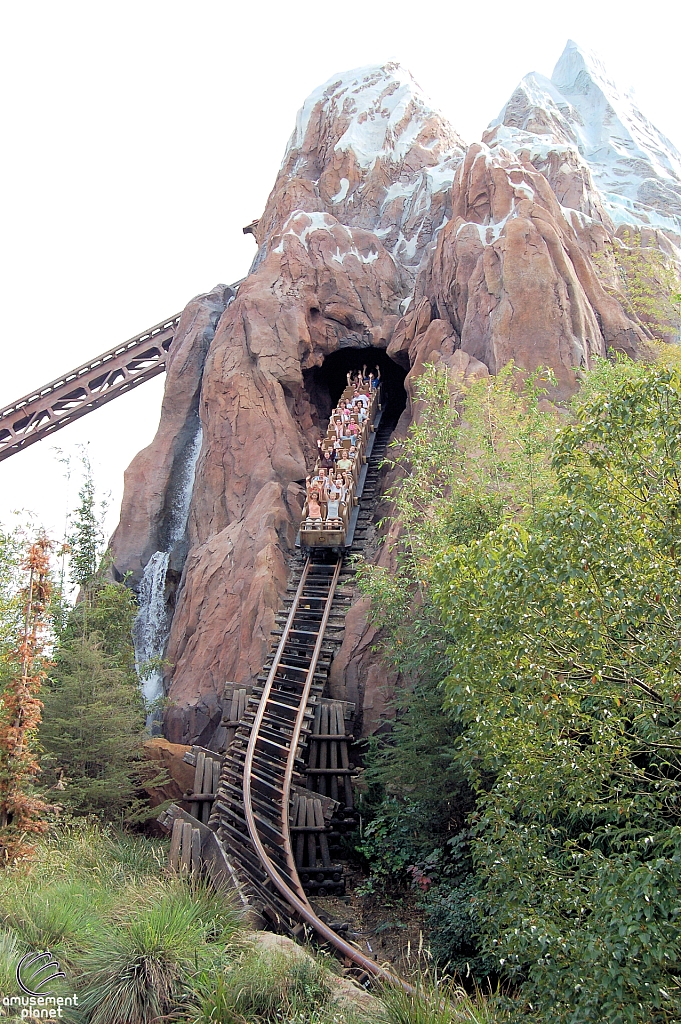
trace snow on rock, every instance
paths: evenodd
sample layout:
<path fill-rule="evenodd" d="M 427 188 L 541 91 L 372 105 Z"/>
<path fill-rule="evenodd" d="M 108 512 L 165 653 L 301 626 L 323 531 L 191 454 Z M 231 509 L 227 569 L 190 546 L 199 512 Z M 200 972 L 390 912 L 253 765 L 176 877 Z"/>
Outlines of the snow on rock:
<path fill-rule="evenodd" d="M 450 214 L 450 188 L 466 146 L 441 114 L 434 109 L 408 71 L 395 63 L 348 71 L 332 77 L 310 95 L 299 112 L 274 189 L 255 231 L 259 247 L 258 264 L 278 244 L 284 222 L 296 211 L 332 214 L 346 225 L 374 231 L 388 251 L 413 277 L 429 243 Z"/>
<path fill-rule="evenodd" d="M 631 94 L 619 90 L 597 56 L 569 41 L 550 79 L 535 73 L 526 75 L 485 135 L 483 141 L 519 154 L 525 152 L 532 164 L 546 175 L 562 204 L 602 222 L 609 230 L 624 225 L 662 230 L 678 244 L 681 234 L 681 153 L 639 110 Z"/>

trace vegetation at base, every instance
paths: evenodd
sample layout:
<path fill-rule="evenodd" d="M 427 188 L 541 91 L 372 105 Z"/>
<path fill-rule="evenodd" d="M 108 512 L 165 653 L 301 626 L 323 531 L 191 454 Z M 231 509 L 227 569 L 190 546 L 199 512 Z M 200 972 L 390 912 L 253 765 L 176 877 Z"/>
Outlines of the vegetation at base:
<path fill-rule="evenodd" d="M 246 1021 L 257 1021 L 263 1024 L 277 1024 L 282 1020 L 313 1024 L 343 1020 L 339 1017 L 331 985 L 331 975 L 322 964 L 308 957 L 293 958 L 283 953 L 261 954 L 249 948 L 216 978 L 212 973 L 202 975 L 197 979 L 195 1002 L 188 1019 L 194 1024 L 241 1024 Z"/>
<path fill-rule="evenodd" d="M 534 501 L 515 483 L 510 459 L 494 471 L 484 429 L 468 455 L 474 467 L 459 466 L 460 439 L 486 423 L 465 391 L 453 402 L 445 375 L 432 370 L 420 384 L 425 411 L 416 439 L 408 438 L 399 459 L 415 466 L 415 486 L 394 498 L 406 525 L 399 542 L 397 586 L 378 569 L 363 568 L 363 587 L 372 596 L 386 656 L 414 682 L 414 699 L 425 707 L 440 700 L 445 723 L 425 714 L 416 736 L 425 753 L 429 720 L 447 780 L 440 809 L 460 842 L 458 875 L 439 825 L 431 834 L 431 860 L 441 851 L 429 883 L 411 869 L 412 879 L 423 888 L 440 959 L 461 966 L 461 950 L 473 946 L 475 974 L 486 960 L 515 990 L 515 1017 L 560 1022 L 672 1022 L 680 1015 L 678 893 L 681 870 L 681 638 L 676 606 L 681 580 L 681 376 L 674 367 L 603 361 L 588 375 L 566 422 L 544 434 L 540 400 L 518 379 L 515 408 L 505 420 L 516 435 L 515 416 L 530 424 L 544 483 Z M 410 732 L 401 708 L 392 742 L 372 754 L 368 774 L 384 785 L 369 831 L 387 820 L 437 819 L 437 811 L 424 800 Z M 486 514 L 473 518 L 474 536 L 447 535 L 448 509 L 469 493 L 473 477 L 480 506 L 502 513 L 493 529 Z M 463 823 L 449 804 L 456 786 L 465 794 Z M 375 872 L 380 874 L 382 852 L 364 843 Z M 435 750 L 423 759 L 425 779 L 434 778 Z M 457 471 L 440 465 L 447 450 Z M 485 384 L 494 403 L 495 380 Z"/>
<path fill-rule="evenodd" d="M 425 976 L 415 1003 L 406 1013 L 391 991 L 369 1011 L 340 998 L 335 976 L 325 961 L 300 950 L 294 954 L 260 949 L 251 933 L 246 933 L 231 899 L 197 882 L 166 874 L 167 844 L 122 833 L 91 818 L 78 817 L 54 824 L 37 840 L 34 857 L 0 873 L 0 995 L 17 995 L 15 972 L 18 958 L 29 950 L 50 949 L 67 977 L 54 990 L 60 996 L 78 995 L 78 1008 L 64 1008 L 64 1020 L 77 1024 L 151 1024 L 163 1019 L 189 1024 L 374 1024 L 379 1018 L 387 1024 L 430 1024 L 431 1020 L 483 1022 L 495 1020 L 486 1000 L 466 1001 L 458 994 L 451 1001 L 451 1015 L 443 1018 L 429 1016 L 438 991 Z M 19 1015 L 0 1004 L 0 1020 L 18 1021 Z"/>
<path fill-rule="evenodd" d="M 132 1024 L 145 1024 L 182 1006 L 191 991 L 192 980 L 202 971 L 217 970 L 233 956 L 241 922 L 231 904 L 202 885 L 166 875 L 162 867 L 166 854 L 164 845 L 114 832 L 91 819 L 79 818 L 52 827 L 30 863 L 0 874 L 0 977 L 16 969 L 16 951 L 50 949 L 67 975 L 63 991 L 78 994 L 80 1011 L 69 1018 L 91 1024 L 116 1024 L 123 1020 Z"/>
<path fill-rule="evenodd" d="M 478 989 L 471 995 L 453 978 L 440 974 L 426 962 L 414 979 L 412 991 L 408 992 L 399 985 L 384 985 L 381 992 L 382 1008 L 374 1018 L 375 1024 L 500 1024 L 508 1018 L 496 998 L 486 999 Z"/>

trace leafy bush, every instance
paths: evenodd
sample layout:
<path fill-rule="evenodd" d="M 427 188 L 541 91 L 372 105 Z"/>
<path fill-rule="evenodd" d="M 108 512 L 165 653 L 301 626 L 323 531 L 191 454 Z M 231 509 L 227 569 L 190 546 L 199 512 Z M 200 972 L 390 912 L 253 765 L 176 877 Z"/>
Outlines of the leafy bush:
<path fill-rule="evenodd" d="M 478 884 L 475 875 L 471 871 L 459 885 L 437 884 L 428 890 L 423 902 L 427 912 L 426 920 L 429 928 L 429 946 L 431 954 L 440 967 L 449 973 L 481 982 L 498 972 L 498 966 L 493 957 L 480 952 L 480 929 L 478 915 L 475 911 L 475 903 L 479 899 Z"/>
<path fill-rule="evenodd" d="M 575 404 L 576 421 L 557 435 L 554 460 L 560 490 L 552 508 L 543 510 L 527 528 L 505 524 L 482 542 L 441 552 L 432 577 L 451 637 L 452 670 L 446 684 L 450 701 L 464 727 L 456 758 L 477 794 L 473 849 L 480 884 L 479 925 L 488 947 L 530 1000 L 557 1021 L 672 1021 L 681 1008 L 677 967 L 681 946 L 674 902 L 681 872 L 680 785 L 681 713 L 681 639 L 676 612 L 681 573 L 677 554 L 681 540 L 681 380 L 675 372 L 654 367 L 600 368 L 600 379 Z"/>

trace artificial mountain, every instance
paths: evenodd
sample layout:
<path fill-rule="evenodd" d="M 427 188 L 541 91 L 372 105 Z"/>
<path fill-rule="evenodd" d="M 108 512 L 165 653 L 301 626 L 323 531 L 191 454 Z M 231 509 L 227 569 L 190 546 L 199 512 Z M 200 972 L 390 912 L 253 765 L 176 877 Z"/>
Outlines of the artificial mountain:
<path fill-rule="evenodd" d="M 311 94 L 301 109 L 263 215 L 251 226 L 259 250 L 236 294 L 222 285 L 188 303 L 170 353 L 160 424 L 156 438 L 128 468 L 120 523 L 110 543 L 117 577 L 130 573 L 142 604 L 139 644 L 149 655 L 164 655 L 165 735 L 174 742 L 210 745 L 220 722 L 225 682 L 252 683 L 262 667 L 283 592 L 318 434 L 349 368 L 380 362 L 399 436 L 413 419 L 413 382 L 427 363 L 443 364 L 462 376 L 493 374 L 511 359 L 529 371 L 541 365 L 553 368 L 560 397 L 575 391 L 579 370 L 612 349 L 636 356 L 646 333 L 597 277 L 590 257 L 628 227 L 649 237 L 672 254 L 681 239 L 681 156 L 614 86 L 597 60 L 569 42 L 550 80 L 533 74 L 523 80 L 481 141 L 467 146 L 439 112 L 432 108 L 408 72 L 395 63 L 338 74 Z M 347 613 L 344 643 L 331 667 L 331 694 L 358 704 L 357 724 L 366 733 L 378 726 L 393 680 L 375 654 L 365 600 L 358 598 Z M 376 537 L 369 556 L 389 563 L 391 547 Z"/>

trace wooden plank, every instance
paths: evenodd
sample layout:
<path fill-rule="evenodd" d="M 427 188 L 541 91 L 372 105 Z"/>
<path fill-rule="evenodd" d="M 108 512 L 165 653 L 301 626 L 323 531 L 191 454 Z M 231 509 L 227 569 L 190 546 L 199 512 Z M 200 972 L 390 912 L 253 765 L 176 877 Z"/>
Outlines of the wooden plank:
<path fill-rule="evenodd" d="M 337 706 L 334 704 L 329 707 L 329 733 L 338 735 L 338 727 Z M 334 768 L 338 768 L 338 742 L 334 740 L 329 742 L 329 767 Z M 334 799 L 338 799 L 338 776 L 332 775 L 330 781 L 330 796 Z"/>
<path fill-rule="evenodd" d="M 188 763 L 195 765 L 198 754 L 202 752 L 206 756 L 212 757 L 214 759 L 218 759 L 221 765 L 224 759 L 224 754 L 218 752 L 214 750 L 200 746 L 194 745 L 189 752 L 185 753 L 183 760 Z"/>
<path fill-rule="evenodd" d="M 308 864 L 311 869 L 316 869 L 317 865 L 317 848 L 316 833 L 312 832 L 307 834 L 308 857 Z M 306 801 L 307 816 L 306 814 L 306 823 L 308 827 L 316 825 L 314 809 L 315 800 L 309 797 Z"/>
<path fill-rule="evenodd" d="M 198 793 L 202 793 L 203 778 L 206 755 L 204 750 L 197 752 L 193 792 Z M 193 803 L 190 810 L 193 816 L 198 818 L 200 815 L 200 808 L 198 803 Z"/>
<path fill-rule="evenodd" d="M 183 824 L 180 863 L 180 870 L 187 875 L 190 871 L 191 861 L 192 823 L 185 821 Z"/>
<path fill-rule="evenodd" d="M 201 834 L 199 829 L 191 829 L 191 872 L 197 875 L 200 873 L 201 867 Z"/>
<path fill-rule="evenodd" d="M 183 823 L 182 819 L 178 817 L 173 820 L 171 839 L 168 861 L 169 867 L 171 871 L 177 871 L 179 868 L 179 861 Z"/>
<path fill-rule="evenodd" d="M 354 802 L 350 777 L 346 774 L 343 779 L 344 792 L 346 809 L 354 810 Z M 339 744 L 340 762 L 343 769 L 349 769 L 349 759 L 347 738 Z M 338 725 L 339 731 L 344 731 L 344 713 L 342 708 L 339 703 L 337 707 Z"/>
<path fill-rule="evenodd" d="M 331 861 L 327 837 L 322 831 L 318 836 L 319 846 L 323 865 L 326 869 L 331 867 Z M 321 800 L 314 800 L 315 823 L 323 828 L 325 824 Z"/>
<path fill-rule="evenodd" d="M 342 701 L 329 698 L 321 698 L 320 703 L 327 706 L 333 705 L 337 705 L 341 707 L 343 711 L 344 719 L 347 721 L 353 718 L 354 716 L 356 705 L 352 702 Z"/>
<path fill-rule="evenodd" d="M 324 795 L 327 795 L 327 788 L 326 771 L 328 763 L 328 753 L 329 741 L 320 741 L 319 745 L 318 766 L 314 773 L 319 775 L 317 782 L 317 791 Z M 329 707 L 328 703 L 322 703 L 321 709 L 320 726 L 320 733 L 327 734 L 330 732 L 329 723 Z"/>
<path fill-rule="evenodd" d="M 213 792 L 212 784 L 213 782 L 213 758 L 206 757 L 205 759 L 202 792 L 208 794 Z M 207 825 L 211 810 L 211 806 L 210 802 L 204 802 L 201 811 L 201 820 Z"/>

